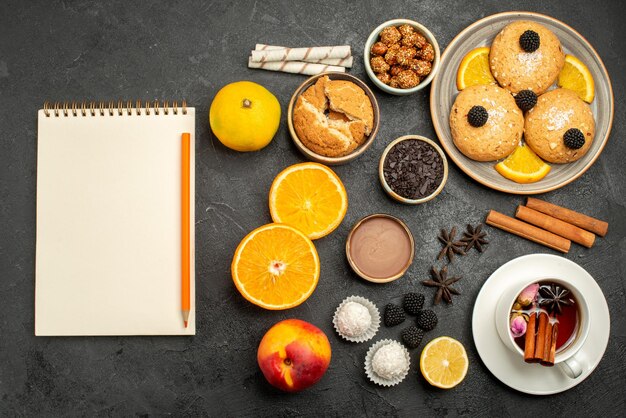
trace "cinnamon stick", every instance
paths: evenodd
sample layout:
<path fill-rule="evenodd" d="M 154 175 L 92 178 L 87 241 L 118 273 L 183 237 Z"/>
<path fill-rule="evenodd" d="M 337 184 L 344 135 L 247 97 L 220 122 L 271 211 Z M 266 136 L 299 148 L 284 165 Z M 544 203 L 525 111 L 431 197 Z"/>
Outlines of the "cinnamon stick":
<path fill-rule="evenodd" d="M 550 351 L 552 343 L 552 333 L 553 325 L 551 321 L 549 315 L 545 328 L 545 336 L 544 343 L 543 356 L 540 360 L 542 365 L 546 365 L 549 361 Z"/>
<path fill-rule="evenodd" d="M 535 347 L 535 351 L 534 356 L 536 360 L 540 361 L 544 358 L 545 342 L 547 334 L 547 326 L 549 322 L 548 315 L 544 312 L 538 312 L 539 319 L 539 323 L 536 336 Z"/>
<path fill-rule="evenodd" d="M 556 234 L 586 247 L 591 248 L 595 240 L 595 235 L 590 232 L 569 223 L 560 220 L 551 216 L 530 208 L 520 205 L 517 209 L 515 216 L 520 219 L 534 225 Z"/>
<path fill-rule="evenodd" d="M 537 325 L 536 318 L 537 316 L 535 312 L 530 315 L 525 336 L 525 343 L 524 358 L 525 362 L 530 363 L 534 363 L 538 361 L 535 357 L 534 353 L 535 353 L 536 326 Z"/>
<path fill-rule="evenodd" d="M 554 366 L 556 347 L 557 340 L 558 334 L 558 323 L 553 323 L 551 331 L 551 342 L 547 352 L 548 353 L 544 353 L 544 357 L 541 363 L 543 366 L 547 366 L 549 367 Z"/>
<path fill-rule="evenodd" d="M 552 233 L 529 224 L 510 217 L 493 210 L 491 210 L 486 219 L 486 223 L 492 226 L 514 234 L 556 250 L 565 253 L 569 251 L 571 245 L 571 241 L 558 235 Z"/>
<path fill-rule="evenodd" d="M 560 324 L 556 323 L 552 326 L 552 344 L 550 347 L 550 356 L 548 361 L 550 362 L 550 366 L 554 366 L 554 357 L 556 354 L 556 339 L 559 335 L 559 325 Z"/>
<path fill-rule="evenodd" d="M 608 231 L 608 223 L 580 213 L 536 198 L 529 197 L 527 200 L 526 206 L 537 211 L 541 212 L 596 234 L 600 236 L 604 237 Z"/>

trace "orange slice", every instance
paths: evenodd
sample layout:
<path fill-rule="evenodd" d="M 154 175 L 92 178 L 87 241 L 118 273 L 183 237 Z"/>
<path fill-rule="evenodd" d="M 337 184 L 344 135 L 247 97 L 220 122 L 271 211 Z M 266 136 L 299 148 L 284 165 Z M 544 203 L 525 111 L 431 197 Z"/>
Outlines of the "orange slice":
<path fill-rule="evenodd" d="M 304 302 L 312 293 L 317 285 L 320 273 L 320 263 L 317 251 L 311 240 L 298 230 L 290 226 L 281 224 L 269 224 L 258 228 L 249 233 L 241 242 L 235 252 L 231 267 L 231 274 L 236 287 L 243 296 L 252 303 L 269 310 L 279 310 L 294 307 Z"/>
<path fill-rule="evenodd" d="M 468 87 L 475 85 L 492 84 L 496 84 L 496 81 L 491 73 L 489 63 L 489 57 L 490 47 L 481 47 L 473 50 L 466 54 L 461 63 L 457 72 L 457 89 L 460 91 Z"/>
<path fill-rule="evenodd" d="M 451 388 L 457 385 L 465 378 L 468 368 L 469 361 L 464 347 L 460 342 L 450 337 L 443 336 L 433 340 L 426 345 L 423 350 L 420 357 L 420 370 L 425 379 L 432 385 L 440 388 L 447 389 Z"/>
<path fill-rule="evenodd" d="M 565 63 L 563 68 L 559 74 L 557 81 L 558 87 L 566 88 L 575 91 L 583 101 L 590 103 L 593 101 L 595 94 L 595 87 L 593 78 L 587 66 L 576 57 L 569 54 L 565 56 Z"/>
<path fill-rule="evenodd" d="M 495 169 L 503 176 L 508 179 L 518 183 L 531 183 L 536 182 L 544 178 L 549 172 L 551 167 L 535 154 L 533 150 L 525 144 L 522 144 L 510 155 L 506 159 L 495 165 Z"/>
<path fill-rule="evenodd" d="M 274 222 L 288 224 L 300 230 L 311 239 L 316 239 L 326 236 L 339 226 L 346 213 L 348 204 L 347 193 L 339 177 L 329 167 L 316 163 L 309 162 L 292 165 L 277 175 L 272 184 L 269 195 L 269 205 L 271 216 Z"/>

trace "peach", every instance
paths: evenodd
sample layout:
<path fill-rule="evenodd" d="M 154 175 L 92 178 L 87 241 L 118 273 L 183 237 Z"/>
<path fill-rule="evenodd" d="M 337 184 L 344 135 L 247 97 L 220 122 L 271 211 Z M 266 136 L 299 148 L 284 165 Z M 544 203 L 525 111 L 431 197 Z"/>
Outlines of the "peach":
<path fill-rule="evenodd" d="M 330 363 L 331 357 L 331 348 L 327 336 L 317 327 L 307 322 L 296 319 L 289 319 L 277 323 L 267 331 L 260 343 L 257 354 L 258 364 L 265 377 L 270 384 L 284 391 L 295 392 L 308 388 L 320 380 L 325 373 Z"/>

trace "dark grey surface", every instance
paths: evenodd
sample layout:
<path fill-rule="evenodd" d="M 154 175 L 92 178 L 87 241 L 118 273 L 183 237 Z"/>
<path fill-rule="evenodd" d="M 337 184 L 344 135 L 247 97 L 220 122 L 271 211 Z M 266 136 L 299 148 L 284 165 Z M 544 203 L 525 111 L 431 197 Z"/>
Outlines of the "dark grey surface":
<path fill-rule="evenodd" d="M 601 2 L 483 1 L 481 5 L 465 1 L 406 1 L 398 2 L 240 2 L 111 2 L 1 2 L 0 16 L 0 416 L 52 416 L 75 415 L 97 416 L 141 415 L 284 416 L 309 415 L 496 416 L 613 416 L 625 411 L 626 387 L 625 207 L 624 130 L 624 26 L 620 7 Z M 384 20 L 399 17 L 413 18 L 430 27 L 444 48 L 455 34 L 474 21 L 495 12 L 521 9 L 544 12 L 572 25 L 595 46 L 612 77 L 616 101 L 616 116 L 610 141 L 597 163 L 575 183 L 544 196 L 549 200 L 610 221 L 609 235 L 589 250 L 574 245 L 567 258 L 576 261 L 594 276 L 607 297 L 612 319 L 610 342 L 601 364 L 585 382 L 565 393 L 547 397 L 532 397 L 512 391 L 492 376 L 480 361 L 471 337 L 472 304 L 483 282 L 498 266 L 520 255 L 552 251 L 488 227 L 492 243 L 484 254 L 465 257 L 451 265 L 451 272 L 465 277 L 458 285 L 463 293 L 452 306 L 436 306 L 441 323 L 426 339 L 449 334 L 465 343 L 471 364 L 466 380 L 453 391 L 433 390 L 415 371 L 420 348 L 412 352 L 412 373 L 400 386 L 384 389 L 368 383 L 361 366 L 369 344 L 342 343 L 330 327 L 333 310 L 344 297 L 354 294 L 367 296 L 381 307 L 409 290 L 418 289 L 440 247 L 436 240 L 438 228 L 480 222 L 491 207 L 510 214 L 523 199 L 485 189 L 451 166 L 447 187 L 437 199 L 420 207 L 401 206 L 387 198 L 378 184 L 376 168 L 381 149 L 392 139 L 411 132 L 435 138 L 428 110 L 428 91 L 406 97 L 392 97 L 375 90 L 380 102 L 382 123 L 377 141 L 360 159 L 336 169 L 348 191 L 351 206 L 339 230 L 316 243 L 323 267 L 318 289 L 304 305 L 285 312 L 265 312 L 242 299 L 231 282 L 229 267 L 235 247 L 248 231 L 270 221 L 266 198 L 273 176 L 288 165 L 302 161 L 288 135 L 284 119 L 273 143 L 261 152 L 242 154 L 225 149 L 209 131 L 206 117 L 212 96 L 226 83 L 246 78 L 263 84 L 277 95 L 285 112 L 290 95 L 305 77 L 246 69 L 246 58 L 256 42 L 297 46 L 310 45 L 351 44 L 357 61 L 351 73 L 365 79 L 361 49 L 370 31 Z M 196 174 L 197 332 L 196 337 L 122 338 L 34 338 L 33 331 L 37 111 L 45 100 L 119 99 L 186 99 L 197 108 Z M 310 321 L 327 332 L 334 354 L 328 373 L 314 388 L 297 395 L 281 394 L 267 385 L 256 365 L 256 347 L 263 334 L 273 323 L 292 316 Z M 360 216 L 383 211 L 402 217 L 412 229 L 418 246 L 415 262 L 405 278 L 389 285 L 369 285 L 352 274 L 344 258 L 344 243 L 350 227 Z M 401 327 L 381 330 L 376 338 L 398 338 Z"/>

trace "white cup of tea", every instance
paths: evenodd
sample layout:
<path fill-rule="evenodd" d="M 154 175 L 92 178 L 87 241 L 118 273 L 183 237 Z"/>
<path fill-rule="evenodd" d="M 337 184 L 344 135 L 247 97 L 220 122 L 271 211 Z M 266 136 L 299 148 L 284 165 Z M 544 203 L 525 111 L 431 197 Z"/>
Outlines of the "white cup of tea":
<path fill-rule="evenodd" d="M 524 361 L 524 351 L 515 341 L 510 329 L 510 320 L 512 308 L 521 292 L 534 283 L 553 283 L 569 290 L 576 304 L 578 318 L 576 328 L 570 342 L 557 350 L 554 357 L 554 365 L 558 365 L 567 376 L 574 379 L 582 374 L 585 361 L 584 354 L 581 350 L 589 334 L 590 322 L 590 311 L 583 295 L 573 284 L 566 280 L 557 278 L 538 279 L 530 280 L 523 286 L 506 289 L 501 296 L 496 307 L 496 328 L 503 343 L 511 350 L 519 354 L 519 361 Z M 528 328 L 526 332 L 535 332 Z"/>

